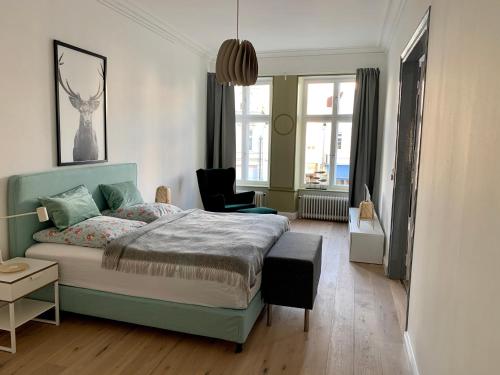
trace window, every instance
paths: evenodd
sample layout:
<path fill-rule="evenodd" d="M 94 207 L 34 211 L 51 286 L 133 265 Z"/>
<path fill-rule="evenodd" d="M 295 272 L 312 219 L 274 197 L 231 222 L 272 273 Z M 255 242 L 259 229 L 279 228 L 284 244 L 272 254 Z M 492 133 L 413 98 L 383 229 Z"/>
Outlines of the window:
<path fill-rule="evenodd" d="M 302 89 L 300 114 L 303 151 L 302 156 L 302 186 L 306 188 L 339 189 L 347 189 L 349 182 L 349 171 L 352 119 L 355 85 L 355 76 L 326 76 L 324 77 L 303 77 L 300 82 Z"/>
<path fill-rule="evenodd" d="M 258 78 L 257 83 L 252 86 L 235 86 L 236 135 L 236 174 L 238 185 L 268 185 L 269 177 L 269 155 L 270 133 L 271 113 L 272 91 L 272 78 Z"/>

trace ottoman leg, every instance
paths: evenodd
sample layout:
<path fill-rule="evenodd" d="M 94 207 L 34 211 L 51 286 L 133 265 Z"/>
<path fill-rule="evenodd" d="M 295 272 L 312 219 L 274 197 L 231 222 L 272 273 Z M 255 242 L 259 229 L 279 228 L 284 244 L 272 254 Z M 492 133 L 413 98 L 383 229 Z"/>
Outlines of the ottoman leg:
<path fill-rule="evenodd" d="M 267 304 L 267 326 L 271 326 L 272 322 L 272 306 L 271 304 Z"/>
<path fill-rule="evenodd" d="M 309 330 L 309 309 L 305 309 L 304 320 L 304 332 L 308 332 Z"/>

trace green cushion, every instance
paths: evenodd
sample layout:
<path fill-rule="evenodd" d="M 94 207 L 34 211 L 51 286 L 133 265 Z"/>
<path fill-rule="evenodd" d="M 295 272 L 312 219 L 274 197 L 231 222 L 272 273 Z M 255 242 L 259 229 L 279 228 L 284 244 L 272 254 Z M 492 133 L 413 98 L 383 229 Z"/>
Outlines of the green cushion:
<path fill-rule="evenodd" d="M 224 206 L 224 209 L 229 212 L 235 211 L 239 211 L 241 209 L 246 209 L 255 207 L 255 205 L 253 204 L 229 204 Z"/>
<path fill-rule="evenodd" d="M 253 207 L 255 208 L 251 208 L 241 209 L 236 212 L 245 213 L 264 214 L 277 214 L 277 210 L 271 208 L 263 207 Z"/>
<path fill-rule="evenodd" d="M 73 225 L 81 222 L 85 220 L 96 216 L 100 216 L 100 212 L 88 190 L 83 184 L 77 187 L 51 197 L 43 197 L 39 198 L 41 204 L 46 207 L 50 218 L 58 230 L 63 230 Z"/>
<path fill-rule="evenodd" d="M 99 185 L 100 189 L 106 200 L 110 209 L 115 210 L 122 208 L 144 203 L 141 195 L 133 181 L 128 181 L 126 182 L 108 185 Z"/>

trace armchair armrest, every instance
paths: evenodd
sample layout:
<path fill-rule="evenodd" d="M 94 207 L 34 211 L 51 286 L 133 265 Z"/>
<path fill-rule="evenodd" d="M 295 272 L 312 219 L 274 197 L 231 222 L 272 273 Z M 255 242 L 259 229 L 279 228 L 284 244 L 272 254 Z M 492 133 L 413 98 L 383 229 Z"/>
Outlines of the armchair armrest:
<path fill-rule="evenodd" d="M 205 195 L 203 198 L 203 202 L 205 210 L 210 211 L 216 212 L 220 212 L 224 211 L 225 205 L 226 204 L 224 195 L 222 194 L 215 194 L 213 195 Z"/>
<path fill-rule="evenodd" d="M 236 193 L 232 198 L 231 203 L 236 204 L 252 204 L 255 196 L 255 192 L 253 191 L 246 191 L 248 192 Z"/>

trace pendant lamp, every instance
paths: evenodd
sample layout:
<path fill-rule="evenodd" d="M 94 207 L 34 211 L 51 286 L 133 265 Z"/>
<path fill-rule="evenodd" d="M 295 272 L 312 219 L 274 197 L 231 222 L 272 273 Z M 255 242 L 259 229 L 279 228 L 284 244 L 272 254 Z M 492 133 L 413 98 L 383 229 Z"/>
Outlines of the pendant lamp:
<path fill-rule="evenodd" d="M 236 39 L 228 39 L 223 42 L 218 52 L 216 63 L 216 79 L 219 84 L 228 84 L 244 86 L 249 86 L 255 84 L 258 76 L 258 65 L 257 58 L 253 44 L 244 39 L 240 44 L 239 35 L 239 0 L 237 0 L 236 23 L 237 23 L 236 32 Z"/>

